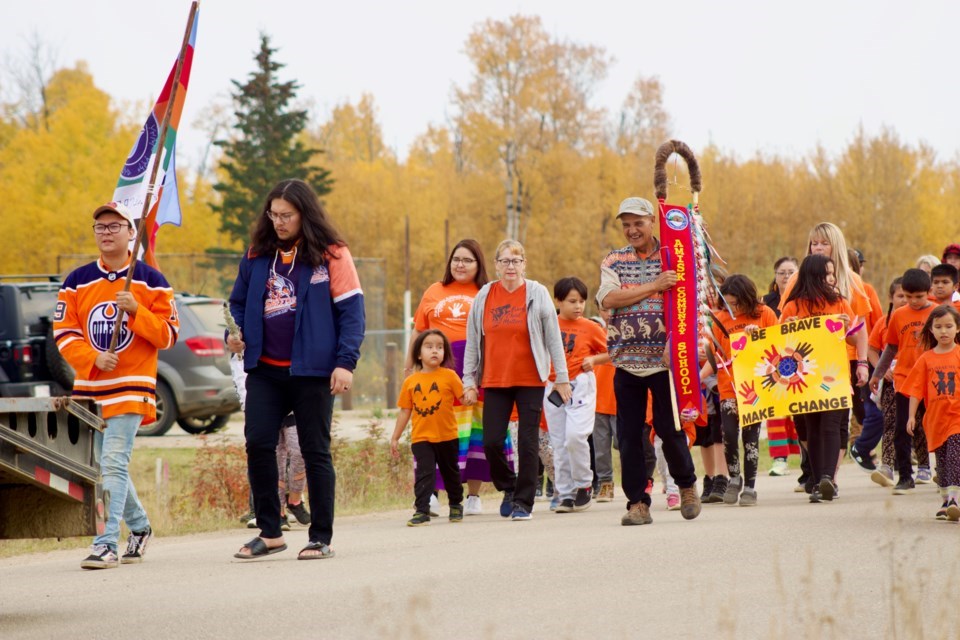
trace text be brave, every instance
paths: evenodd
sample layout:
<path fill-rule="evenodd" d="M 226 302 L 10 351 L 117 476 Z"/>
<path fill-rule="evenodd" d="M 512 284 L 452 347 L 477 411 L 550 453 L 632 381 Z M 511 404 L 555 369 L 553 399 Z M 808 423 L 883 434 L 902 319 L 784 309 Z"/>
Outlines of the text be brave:
<path fill-rule="evenodd" d="M 822 327 L 823 316 L 815 316 L 807 318 L 799 319 L 770 327 L 756 330 L 751 333 L 752 340 L 761 340 L 765 338 L 768 330 L 779 330 L 780 335 L 784 335 L 810 329 L 818 329 Z"/>

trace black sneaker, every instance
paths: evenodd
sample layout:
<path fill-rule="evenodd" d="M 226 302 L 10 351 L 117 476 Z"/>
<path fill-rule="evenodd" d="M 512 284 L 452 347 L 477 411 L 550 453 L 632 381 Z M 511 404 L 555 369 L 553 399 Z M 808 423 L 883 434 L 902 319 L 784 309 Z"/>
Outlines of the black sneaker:
<path fill-rule="evenodd" d="M 411 519 L 407 522 L 407 526 L 412 527 L 428 525 L 430 524 L 431 518 L 429 514 L 421 512 L 416 512 Z"/>
<path fill-rule="evenodd" d="M 146 530 L 142 532 L 131 532 L 128 537 L 128 542 L 126 551 L 122 556 L 120 562 L 123 564 L 133 564 L 142 562 L 144 557 L 147 545 L 152 536 L 152 529 L 148 526 Z"/>
<path fill-rule="evenodd" d="M 716 476 L 715 475 L 711 494 L 706 501 L 708 503 L 722 503 L 728 486 L 728 478 L 725 476 Z"/>
<path fill-rule="evenodd" d="M 575 511 L 575 501 L 572 499 L 563 499 L 560 503 L 555 510 L 556 513 L 567 513 Z"/>
<path fill-rule="evenodd" d="M 862 454 L 857 449 L 855 443 L 850 446 L 850 456 L 862 470 L 868 473 L 871 473 L 876 470 L 876 466 L 870 456 Z"/>
<path fill-rule="evenodd" d="M 574 504 L 573 511 L 582 511 L 587 509 L 591 506 L 592 496 L 592 488 L 578 488 L 574 500 Z"/>
<path fill-rule="evenodd" d="M 905 495 L 912 492 L 915 488 L 915 484 L 912 477 L 905 477 L 901 476 L 899 481 L 892 491 L 893 495 Z"/>
<path fill-rule="evenodd" d="M 450 505 L 449 510 L 449 521 L 453 523 L 463 522 L 464 513 L 464 509 L 462 504 L 457 504 L 455 505 Z"/>
<path fill-rule="evenodd" d="M 500 507 L 500 515 L 505 518 L 510 517 L 513 511 L 513 505 L 514 491 L 504 491 L 503 498 Z"/>
<path fill-rule="evenodd" d="M 712 492 L 714 482 L 714 478 L 710 476 L 705 476 L 703 480 L 703 490 L 701 494 L 701 502 L 708 502 L 710 496 Z"/>
<path fill-rule="evenodd" d="M 287 512 L 294 515 L 297 521 L 301 525 L 309 525 L 311 521 L 310 515 L 302 502 L 295 505 L 289 504 L 286 505 Z"/>
<path fill-rule="evenodd" d="M 119 564 L 116 552 L 105 544 L 98 544 L 93 546 L 91 554 L 81 561 L 81 568 L 86 569 L 102 569 L 117 568 Z"/>
<path fill-rule="evenodd" d="M 818 486 L 818 491 L 823 501 L 832 501 L 836 492 L 836 487 L 834 484 L 831 476 L 822 476 Z"/>
<path fill-rule="evenodd" d="M 291 527 L 287 516 L 283 514 L 280 518 L 280 527 L 282 531 L 290 531 Z"/>
<path fill-rule="evenodd" d="M 821 503 L 821 496 L 820 492 L 819 487 L 814 486 L 810 492 L 809 499 L 809 503 Z"/>
<path fill-rule="evenodd" d="M 554 497 L 555 489 L 552 480 L 548 477 L 546 481 L 546 487 L 545 491 L 547 499 Z"/>

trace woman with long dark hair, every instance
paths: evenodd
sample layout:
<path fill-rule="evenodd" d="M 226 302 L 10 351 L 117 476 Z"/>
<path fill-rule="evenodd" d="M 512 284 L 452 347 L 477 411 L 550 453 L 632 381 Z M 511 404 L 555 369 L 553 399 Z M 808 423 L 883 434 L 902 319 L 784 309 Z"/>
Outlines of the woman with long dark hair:
<path fill-rule="evenodd" d="M 240 329 L 240 336 L 228 336 L 227 345 L 233 353 L 243 353 L 247 395 L 245 431 L 248 472 L 260 536 L 248 541 L 234 556 L 246 560 L 286 550 L 281 528 L 276 451 L 282 421 L 292 410 L 305 464 L 311 516 L 308 545 L 300 552 L 299 559 L 320 559 L 334 556 L 330 546 L 334 514 L 335 473 L 330 452 L 330 433 L 334 396 L 349 390 L 364 333 L 364 305 L 359 278 L 347 245 L 333 226 L 313 189 L 306 182 L 291 179 L 279 182 L 267 196 L 263 210 L 253 229 L 251 247 L 242 259 L 230 300 L 230 309 Z"/>

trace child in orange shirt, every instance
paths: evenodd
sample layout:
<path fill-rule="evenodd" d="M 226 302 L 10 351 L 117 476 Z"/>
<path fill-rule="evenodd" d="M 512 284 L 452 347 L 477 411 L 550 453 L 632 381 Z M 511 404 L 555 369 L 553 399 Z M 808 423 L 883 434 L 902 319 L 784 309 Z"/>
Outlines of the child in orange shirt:
<path fill-rule="evenodd" d="M 462 382 L 453 369 L 453 354 L 446 336 L 439 330 L 431 329 L 419 334 L 413 344 L 412 351 L 416 372 L 405 379 L 398 401 L 400 410 L 390 444 L 392 454 L 397 458 L 399 439 L 412 416 L 411 450 L 415 460 L 415 513 L 407 526 L 430 525 L 430 500 L 436 485 L 435 468 L 439 470 L 447 492 L 450 508 L 449 519 L 452 524 L 463 520 L 463 490 L 458 462 L 459 452 L 458 426 L 454 410 L 454 400 L 462 400 L 463 390 Z"/>
<path fill-rule="evenodd" d="M 909 398 L 905 391 L 907 377 L 923 351 L 921 343 L 922 329 L 935 305 L 928 298 L 932 282 L 929 275 L 921 269 L 909 269 L 904 273 L 901 285 L 907 297 L 907 305 L 893 312 L 889 319 L 886 338 L 887 343 L 877 364 L 870 382 L 871 390 L 875 393 L 879 383 L 895 357 L 894 380 L 896 415 L 896 426 L 894 436 L 895 457 L 899 480 L 893 491 L 894 496 L 912 492 L 915 487 L 911 457 L 911 439 L 906 430 L 909 407 Z M 922 404 L 915 415 L 919 427 L 922 422 L 923 408 Z M 929 482 L 929 476 L 923 479 Z"/>
<path fill-rule="evenodd" d="M 922 331 L 922 344 L 927 350 L 920 356 L 909 375 L 904 389 L 909 395 L 909 415 L 906 425 L 906 432 L 912 436 L 917 426 L 916 413 L 921 402 L 927 407 L 923 424 L 930 450 L 935 453 L 939 486 L 945 494 L 942 506 L 935 516 L 939 519 L 945 519 L 955 522 L 960 520 L 960 429 L 960 352 L 957 346 L 959 338 L 960 315 L 950 303 L 936 307 L 929 315 Z"/>
<path fill-rule="evenodd" d="M 741 506 L 755 506 L 757 501 L 755 485 L 759 459 L 759 449 L 760 423 L 746 425 L 741 428 L 737 408 L 735 381 L 732 376 L 731 364 L 716 367 L 717 385 L 720 398 L 725 459 L 730 477 L 722 501 L 730 505 L 737 504 L 738 499 Z M 774 311 L 759 301 L 755 284 L 744 275 L 733 274 L 719 288 L 729 310 L 724 309 L 717 312 L 713 332 L 720 349 L 716 354 L 716 359 L 731 359 L 730 334 L 767 327 L 777 324 L 777 317 Z M 744 466 L 741 474 L 739 443 L 742 436 L 744 451 Z M 705 370 L 713 370 L 708 363 Z"/>
<path fill-rule="evenodd" d="M 958 278 L 960 278 L 960 273 L 953 265 L 947 264 L 939 264 L 932 267 L 930 274 L 931 280 L 930 299 L 936 305 L 949 304 L 957 308 L 960 302 L 954 302 L 953 297 L 957 290 Z"/>
<path fill-rule="evenodd" d="M 836 314 L 842 317 L 845 333 L 854 318 L 854 313 L 849 303 L 840 294 L 836 286 L 835 267 L 833 261 L 823 255 L 808 255 L 801 264 L 796 285 L 791 291 L 782 310 L 780 322 L 785 323 L 801 318 Z M 843 421 L 850 409 L 835 409 L 794 416 L 801 441 L 805 440 L 810 460 L 812 486 L 810 502 L 832 501 L 837 491 L 834 478 L 838 465 L 837 453 L 840 449 L 841 439 L 840 432 Z M 868 380 L 867 346 L 867 335 L 863 326 L 846 338 L 848 343 L 856 346 L 856 385 L 863 386 Z"/>
<path fill-rule="evenodd" d="M 597 393 L 594 366 L 609 361 L 606 332 L 596 323 L 582 316 L 588 292 L 586 285 L 575 276 L 560 279 L 554 286 L 554 297 L 560 306 L 558 319 L 569 377 L 573 391 L 571 401 L 556 405 L 550 400 L 554 385 L 548 384 L 545 389 L 544 406 L 554 457 L 555 488 L 560 501 L 555 513 L 563 513 L 586 510 L 591 505 L 593 474 L 590 465 L 590 453 L 588 438 L 593 431 Z"/>

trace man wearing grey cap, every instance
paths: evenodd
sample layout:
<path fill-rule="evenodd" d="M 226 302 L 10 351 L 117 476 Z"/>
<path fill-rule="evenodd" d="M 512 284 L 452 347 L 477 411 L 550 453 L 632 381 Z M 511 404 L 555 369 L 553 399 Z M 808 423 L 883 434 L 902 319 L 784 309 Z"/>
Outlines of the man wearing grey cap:
<path fill-rule="evenodd" d="M 649 479 L 645 462 L 645 449 L 654 446 L 643 435 L 649 391 L 653 404 L 653 427 L 663 442 L 663 451 L 670 473 L 680 488 L 682 517 L 689 520 L 698 517 L 701 508 L 696 489 L 696 474 L 684 432 L 675 430 L 675 417 L 669 373 L 664 358 L 668 336 L 665 322 L 663 293 L 677 283 L 676 272 L 662 270 L 659 240 L 653 235 L 656 219 L 653 206 L 647 199 L 631 196 L 621 202 L 617 216 L 629 246 L 610 252 L 601 264 L 601 281 L 597 296 L 598 305 L 612 313 L 608 328 L 608 350 L 615 366 L 614 388 L 617 404 L 618 439 L 622 471 L 622 484 L 628 500 L 626 513 L 621 520 L 622 525 L 651 524 L 650 496 L 646 491 Z"/>

